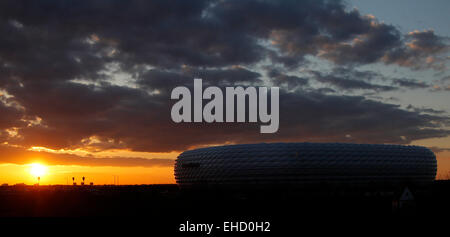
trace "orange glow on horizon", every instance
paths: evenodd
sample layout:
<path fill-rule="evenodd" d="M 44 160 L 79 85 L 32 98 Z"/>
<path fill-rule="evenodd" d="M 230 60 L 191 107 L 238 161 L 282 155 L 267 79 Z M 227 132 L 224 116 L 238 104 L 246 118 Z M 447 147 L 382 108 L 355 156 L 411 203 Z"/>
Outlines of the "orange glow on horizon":
<path fill-rule="evenodd" d="M 40 185 L 72 185 L 72 176 L 78 185 L 82 182 L 82 177 L 85 177 L 85 184 L 92 182 L 96 185 L 110 185 L 115 183 L 120 185 L 161 184 L 175 184 L 173 172 L 173 167 L 123 167 L 101 166 L 56 165 L 45 165 L 37 163 L 20 165 L 8 163 L 9 164 L 0 164 L 0 184 L 6 184 L 11 185 L 23 183 L 29 185 L 37 183 L 37 177 L 40 177 Z"/>

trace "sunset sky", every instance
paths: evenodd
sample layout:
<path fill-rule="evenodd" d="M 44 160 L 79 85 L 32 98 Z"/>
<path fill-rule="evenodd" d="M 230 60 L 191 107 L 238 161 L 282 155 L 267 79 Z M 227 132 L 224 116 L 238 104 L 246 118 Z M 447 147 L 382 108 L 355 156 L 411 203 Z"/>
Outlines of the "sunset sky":
<path fill-rule="evenodd" d="M 37 183 L 36 173 L 40 173 L 42 184 L 67 184 L 74 176 L 79 183 L 82 177 L 96 184 L 112 184 L 118 176 L 120 184 L 174 183 L 173 164 L 179 152 L 192 148 L 225 144 L 271 142 L 343 142 L 423 145 L 432 149 L 438 157 L 438 178 L 450 177 L 450 72 L 449 67 L 450 23 L 450 0 L 418 1 L 414 0 L 380 1 L 361 0 L 343 1 L 182 1 L 12 1 L 0 1 L 0 183 Z M 258 124 L 240 123 L 174 123 L 169 114 L 174 101 L 170 100 L 170 91 L 177 86 L 192 87 L 194 77 L 203 79 L 204 86 L 280 86 L 280 127 L 276 134 L 260 134 Z M 42 164 L 46 171 L 36 172 L 36 164 Z"/>

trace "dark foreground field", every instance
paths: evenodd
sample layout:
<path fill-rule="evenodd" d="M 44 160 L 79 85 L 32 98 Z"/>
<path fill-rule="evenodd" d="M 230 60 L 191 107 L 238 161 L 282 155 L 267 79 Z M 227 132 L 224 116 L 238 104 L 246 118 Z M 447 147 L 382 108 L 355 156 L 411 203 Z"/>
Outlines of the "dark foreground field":
<path fill-rule="evenodd" d="M 414 200 L 399 201 L 403 189 L 380 192 L 374 189 L 361 192 L 336 190 L 324 192 L 314 192 L 310 190 L 295 191 L 282 189 L 227 191 L 214 191 L 197 190 L 189 192 L 180 191 L 177 185 L 113 186 L 16 186 L 0 187 L 0 216 L 3 217 L 1 224 L 19 224 L 23 223 L 44 226 L 66 226 L 79 231 L 88 226 L 94 226 L 111 231 L 120 227 L 153 231 L 178 232 L 179 226 L 187 221 L 191 223 L 213 223 L 220 226 L 226 221 L 271 222 L 271 233 L 293 231 L 307 227 L 311 223 L 335 223 L 350 224 L 355 222 L 376 224 L 380 221 L 394 223 L 409 221 L 442 219 L 448 217 L 450 209 L 450 181 L 436 181 L 425 189 L 410 188 L 414 196 Z M 29 217 L 49 217 L 40 220 Z"/>

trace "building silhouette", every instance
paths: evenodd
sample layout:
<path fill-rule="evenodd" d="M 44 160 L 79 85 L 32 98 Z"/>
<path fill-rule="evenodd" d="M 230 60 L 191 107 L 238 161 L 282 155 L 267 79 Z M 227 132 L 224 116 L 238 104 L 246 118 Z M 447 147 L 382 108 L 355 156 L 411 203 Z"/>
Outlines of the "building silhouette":
<path fill-rule="evenodd" d="M 186 151 L 179 155 L 174 168 L 175 178 L 181 188 L 197 186 L 220 187 L 274 186 L 287 185 L 293 186 L 301 185 L 336 184 L 334 185 L 350 184 L 355 185 L 373 183 L 424 183 L 433 181 L 436 175 L 437 163 L 434 153 L 427 148 L 418 146 L 385 145 L 371 144 L 320 143 L 264 143 L 260 144 L 254 144 L 232 145 L 204 148 Z"/>

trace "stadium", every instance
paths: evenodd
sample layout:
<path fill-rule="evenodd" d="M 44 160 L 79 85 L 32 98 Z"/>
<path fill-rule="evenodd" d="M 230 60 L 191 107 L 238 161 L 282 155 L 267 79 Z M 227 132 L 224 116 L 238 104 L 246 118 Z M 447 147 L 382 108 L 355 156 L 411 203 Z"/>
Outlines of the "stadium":
<path fill-rule="evenodd" d="M 390 184 L 419 184 L 430 183 L 435 179 L 437 168 L 437 162 L 434 153 L 428 148 L 417 146 L 370 144 L 321 143 L 263 143 L 257 144 L 230 145 L 189 150 L 180 154 L 175 163 L 174 170 L 176 182 L 181 188 L 198 187 L 242 187 L 299 186 L 325 184 L 341 185 Z"/>

